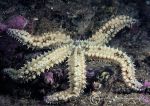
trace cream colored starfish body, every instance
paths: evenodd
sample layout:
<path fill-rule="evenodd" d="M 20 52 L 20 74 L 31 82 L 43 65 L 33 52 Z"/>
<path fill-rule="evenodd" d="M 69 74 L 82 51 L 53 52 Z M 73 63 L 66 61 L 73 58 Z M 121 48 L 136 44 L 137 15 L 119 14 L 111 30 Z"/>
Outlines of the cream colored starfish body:
<path fill-rule="evenodd" d="M 42 55 L 38 56 L 34 59 L 33 59 L 18 70 L 16 71 L 18 72 L 14 78 L 21 79 L 19 78 L 26 80 L 26 81 L 34 79 L 42 73 L 44 73 L 46 69 L 50 69 L 51 68 L 56 64 L 63 62 L 66 58 L 68 63 L 69 69 L 69 83 L 70 81 L 69 89 L 59 92 L 55 93 L 52 95 L 47 95 L 44 99 L 46 103 L 50 103 L 52 102 L 61 100 L 66 101 L 73 97 L 78 97 L 83 90 L 86 86 L 86 64 L 85 62 L 87 57 L 90 58 L 97 57 L 98 59 L 102 59 L 110 61 L 116 63 L 121 67 L 121 71 L 123 79 L 127 86 L 139 91 L 142 86 L 142 85 L 135 77 L 135 69 L 133 64 L 127 54 L 117 49 L 112 48 L 108 47 L 105 45 L 111 38 L 115 36 L 117 32 L 118 32 L 125 27 L 129 27 L 137 21 L 128 16 L 121 15 L 114 18 L 109 21 L 96 32 L 92 37 L 87 40 L 79 40 L 73 41 L 75 40 L 70 39 L 70 37 L 65 35 L 65 34 L 59 32 L 55 33 L 45 33 L 41 36 L 33 36 L 29 34 L 29 33 L 22 30 L 10 29 L 7 31 L 9 35 L 15 38 L 24 44 L 31 48 L 36 49 L 50 48 L 50 46 L 55 46 L 55 49 L 47 52 Z"/>

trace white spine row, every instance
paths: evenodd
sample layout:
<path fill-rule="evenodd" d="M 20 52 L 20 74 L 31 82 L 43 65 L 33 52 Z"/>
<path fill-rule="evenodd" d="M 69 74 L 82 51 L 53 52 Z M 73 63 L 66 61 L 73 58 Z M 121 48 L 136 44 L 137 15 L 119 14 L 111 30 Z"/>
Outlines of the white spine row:
<path fill-rule="evenodd" d="M 130 58 L 124 53 L 121 51 L 117 49 L 115 49 L 108 47 L 103 46 L 105 47 L 98 46 L 100 47 L 96 46 L 90 46 L 86 48 L 90 50 L 87 50 L 85 54 L 88 56 L 93 57 L 98 57 L 102 59 L 108 59 L 108 60 L 113 62 L 118 63 L 121 68 L 121 70 L 122 76 L 127 86 L 128 86 L 136 90 L 140 90 L 140 89 L 142 86 L 143 85 L 139 82 L 138 81 L 135 77 L 135 70 L 134 65 Z"/>
<path fill-rule="evenodd" d="M 76 47 L 73 53 L 69 58 L 68 62 L 69 68 L 69 79 L 70 83 L 69 87 L 70 87 L 68 90 L 62 91 L 49 96 L 46 96 L 45 99 L 46 103 L 50 103 L 55 101 L 64 100 L 62 101 L 67 101 L 72 98 L 74 97 L 78 97 L 82 92 L 86 85 L 86 72 L 85 57 L 83 51 L 82 52 L 81 48 Z"/>
<path fill-rule="evenodd" d="M 109 42 L 107 41 L 110 41 L 116 34 L 117 33 L 125 27 L 129 27 L 136 23 L 138 21 L 128 16 L 120 15 L 118 16 L 114 18 L 113 18 L 106 23 L 92 36 L 89 40 L 96 42 L 96 44 L 103 45 L 107 43 Z"/>
<path fill-rule="evenodd" d="M 19 78 L 23 78 L 23 79 L 28 81 L 29 80 L 37 78 L 35 77 L 38 76 L 43 72 L 45 72 L 45 70 L 47 70 L 51 68 L 56 64 L 58 64 L 65 60 L 70 54 L 71 53 L 69 44 L 68 46 L 64 46 L 57 49 L 53 51 L 49 51 L 49 52 L 42 54 L 44 55 L 39 56 L 38 55 L 36 59 L 32 59 L 32 61 L 30 62 L 26 62 L 28 63 L 23 66 L 25 67 L 20 67 L 22 68 L 17 71 L 21 72 L 19 76 Z"/>
<path fill-rule="evenodd" d="M 68 43 L 72 41 L 69 36 L 67 36 L 64 34 L 60 32 L 51 33 L 47 32 L 49 33 L 44 33 L 40 36 L 34 36 L 23 30 L 12 29 L 8 29 L 7 31 L 8 35 L 12 36 L 14 38 L 25 45 L 26 45 L 30 48 L 36 49 L 35 48 L 39 49 L 47 47 L 50 47 L 52 45 L 59 45 L 63 43 L 66 44 L 64 43 Z"/>
<path fill-rule="evenodd" d="M 78 46 L 79 47 L 75 47 L 74 54 L 70 57 L 68 61 L 68 66 L 69 64 L 68 70 L 70 70 L 69 72 L 69 76 L 70 86 L 72 90 L 72 91 L 76 96 L 80 96 L 79 95 L 85 87 L 86 85 L 86 62 L 85 64 L 86 59 L 85 61 L 84 51 Z"/>

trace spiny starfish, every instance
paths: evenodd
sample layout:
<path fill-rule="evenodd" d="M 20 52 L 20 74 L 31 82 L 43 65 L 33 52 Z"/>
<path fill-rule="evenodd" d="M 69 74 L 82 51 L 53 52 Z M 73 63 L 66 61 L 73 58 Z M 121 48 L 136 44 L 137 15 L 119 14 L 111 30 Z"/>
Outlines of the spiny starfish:
<path fill-rule="evenodd" d="M 113 62 L 117 63 L 121 67 L 121 71 L 123 79 L 127 86 L 139 91 L 142 86 L 142 85 L 135 77 L 135 70 L 134 65 L 131 61 L 131 60 L 127 55 L 127 54 L 117 49 L 111 48 L 106 46 L 106 44 L 111 38 L 115 36 L 117 32 L 118 32 L 125 27 L 129 27 L 133 25 L 137 20 L 134 19 L 128 16 L 122 15 L 120 15 L 113 18 L 106 23 L 90 38 L 87 40 L 73 40 L 68 36 L 60 32 L 50 33 L 45 33 L 41 36 L 33 36 L 31 35 L 27 32 L 22 30 L 12 29 L 8 29 L 7 34 L 18 40 L 22 43 L 26 45 L 31 48 L 36 49 L 50 48 L 50 46 L 55 46 L 54 50 L 50 50 L 42 55 L 38 56 L 34 59 L 33 59 L 18 70 L 16 70 L 17 74 L 13 76 L 12 77 L 12 78 L 17 79 L 23 79 L 27 81 L 33 79 L 34 79 L 42 73 L 51 68 L 56 64 L 63 62 L 66 58 L 68 63 L 69 69 L 69 83 L 70 81 L 69 88 L 67 90 L 55 93 L 51 95 L 47 95 L 44 99 L 46 103 L 52 103 L 52 102 L 61 100 L 66 101 L 73 97 L 78 97 L 83 90 L 86 86 L 86 64 L 85 62 L 87 57 L 89 58 L 93 58 L 104 59 Z M 7 69 L 8 73 L 14 72 L 12 70 L 12 69 Z"/>

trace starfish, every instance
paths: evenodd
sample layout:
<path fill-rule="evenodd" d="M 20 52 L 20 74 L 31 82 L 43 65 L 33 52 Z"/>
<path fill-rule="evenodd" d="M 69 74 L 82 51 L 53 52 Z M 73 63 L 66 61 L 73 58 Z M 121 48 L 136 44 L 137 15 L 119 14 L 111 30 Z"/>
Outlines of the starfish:
<path fill-rule="evenodd" d="M 142 86 L 142 84 L 136 79 L 135 74 L 135 70 L 134 65 L 130 58 L 127 55 L 127 54 L 117 49 L 111 48 L 106 46 L 106 45 L 111 39 L 113 37 L 121 30 L 125 27 L 131 27 L 135 22 L 136 24 L 137 20 L 125 15 L 120 15 L 111 19 L 100 28 L 98 30 L 92 37 L 86 40 L 74 40 L 72 39 L 67 35 L 61 32 L 56 32 L 50 33 L 50 32 L 42 34 L 41 36 L 34 36 L 23 30 L 12 29 L 8 29 L 7 33 L 11 36 L 30 48 L 37 49 L 42 49 L 47 48 L 49 51 L 39 56 L 37 56 L 34 60 L 34 58 L 29 62 L 28 62 L 22 67 L 18 70 L 14 70 L 17 72 L 16 73 L 15 75 L 13 69 L 9 69 L 8 67 L 5 72 L 9 73 L 13 79 L 22 79 L 26 81 L 32 80 L 34 79 L 42 73 L 43 73 L 51 68 L 67 59 L 68 68 L 69 82 L 70 82 L 69 87 L 67 90 L 54 93 L 55 94 L 45 96 L 44 99 L 46 103 L 50 103 L 60 101 L 67 101 L 71 99 L 72 98 L 79 97 L 79 96 L 83 91 L 86 86 L 86 63 L 85 63 L 87 58 L 96 58 L 100 60 L 108 60 L 109 62 L 118 64 L 120 66 L 121 70 L 122 77 L 126 85 L 131 88 L 135 90 L 140 90 Z M 53 50 L 49 50 L 52 48 L 53 46 Z"/>

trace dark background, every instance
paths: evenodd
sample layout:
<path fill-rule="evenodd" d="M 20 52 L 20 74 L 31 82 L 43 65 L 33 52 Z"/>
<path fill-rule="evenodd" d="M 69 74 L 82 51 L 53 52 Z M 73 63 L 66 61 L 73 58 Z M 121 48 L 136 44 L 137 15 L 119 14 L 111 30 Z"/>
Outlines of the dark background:
<path fill-rule="evenodd" d="M 118 33 L 116 37 L 108 44 L 113 47 L 118 48 L 125 52 L 131 57 L 135 64 L 136 69 L 136 74 L 137 78 L 140 82 L 144 82 L 146 80 L 150 80 L 150 0 L 0 0 L 0 22 L 4 22 L 6 20 L 10 17 L 16 15 L 22 15 L 30 21 L 32 21 L 37 18 L 38 20 L 34 22 L 32 26 L 28 25 L 30 26 L 24 30 L 31 31 L 33 35 L 39 34 L 50 31 L 62 31 L 68 34 L 70 34 L 73 39 L 86 39 L 88 38 L 97 31 L 97 29 L 111 18 L 117 15 L 128 15 L 139 20 L 138 25 L 134 26 L 130 29 L 126 28 Z M 35 55 L 37 55 L 43 51 L 37 51 L 27 50 L 27 46 L 22 46 L 21 44 L 10 37 L 3 31 L 0 35 L 0 106 L 41 106 L 47 105 L 41 101 L 43 101 L 43 96 L 47 94 L 48 92 L 51 93 L 66 89 L 68 87 L 67 78 L 66 71 L 67 73 L 65 62 L 53 68 L 59 72 L 55 73 L 54 71 L 55 79 L 55 84 L 45 84 L 42 77 L 39 78 L 32 82 L 25 84 L 19 84 L 13 81 L 6 75 L 1 71 L 5 68 L 11 67 L 17 69 L 22 66 L 28 60 Z M 122 104 L 130 106 L 136 105 L 141 106 L 145 104 L 137 99 L 141 93 L 135 93 L 130 89 L 126 87 L 117 73 L 118 67 L 113 65 L 105 65 L 98 62 L 91 62 L 91 61 L 86 63 L 88 64 L 87 70 L 95 70 L 96 73 L 98 69 L 98 75 L 88 79 L 87 87 L 85 90 L 85 94 L 78 99 L 67 103 L 59 103 L 59 105 L 92 105 L 90 101 L 90 95 L 95 88 L 92 86 L 96 86 L 93 82 L 99 83 L 103 87 L 98 89 L 102 93 L 101 95 L 103 99 L 98 104 L 104 106 L 110 105 L 114 105 L 115 103 L 119 106 Z M 98 76 L 101 76 L 102 72 L 108 72 L 110 76 L 109 80 L 102 79 Z M 63 78 L 58 76 L 62 72 L 66 76 Z M 144 94 L 150 98 L 148 89 Z M 117 98 L 128 98 L 126 99 L 115 99 Z M 107 98 L 110 97 L 109 101 Z"/>

